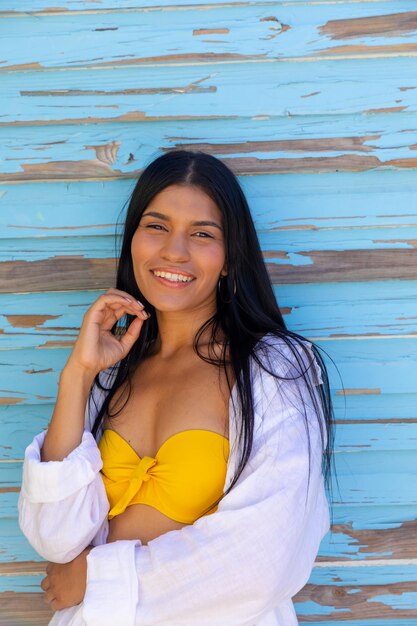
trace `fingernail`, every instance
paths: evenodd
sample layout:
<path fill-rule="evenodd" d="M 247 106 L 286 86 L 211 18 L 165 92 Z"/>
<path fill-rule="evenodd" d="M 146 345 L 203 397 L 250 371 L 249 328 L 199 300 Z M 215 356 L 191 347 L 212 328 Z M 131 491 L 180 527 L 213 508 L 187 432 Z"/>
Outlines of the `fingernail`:
<path fill-rule="evenodd" d="M 144 307 L 143 303 L 142 303 L 138 300 L 136 300 L 136 302 L 139 306 Z"/>
<path fill-rule="evenodd" d="M 124 299 L 131 303 L 133 301 L 127 297 L 123 296 L 122 296 Z"/>
<path fill-rule="evenodd" d="M 142 313 L 142 314 L 147 317 L 144 319 L 149 319 L 151 317 L 150 313 L 146 312 L 148 311 L 143 310 Z"/>

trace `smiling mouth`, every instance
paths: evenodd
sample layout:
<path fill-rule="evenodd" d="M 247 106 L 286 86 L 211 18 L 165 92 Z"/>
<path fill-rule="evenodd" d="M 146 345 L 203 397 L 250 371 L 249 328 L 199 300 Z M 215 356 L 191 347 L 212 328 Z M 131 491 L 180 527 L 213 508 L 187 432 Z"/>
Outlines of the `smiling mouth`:
<path fill-rule="evenodd" d="M 187 276 L 181 274 L 177 274 L 168 272 L 150 270 L 154 277 L 162 281 L 166 284 L 177 285 L 185 285 L 189 284 L 195 280 L 195 278 Z"/>

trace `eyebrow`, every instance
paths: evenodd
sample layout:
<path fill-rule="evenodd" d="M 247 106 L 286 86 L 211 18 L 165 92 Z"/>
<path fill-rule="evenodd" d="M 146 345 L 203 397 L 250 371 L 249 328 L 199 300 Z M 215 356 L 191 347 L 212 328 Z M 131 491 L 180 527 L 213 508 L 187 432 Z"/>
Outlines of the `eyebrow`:
<path fill-rule="evenodd" d="M 191 222 L 193 226 L 210 226 L 218 228 L 219 230 L 223 232 L 222 227 L 217 223 L 213 221 L 207 220 L 202 220 L 198 221 Z M 159 212 L 154 211 L 150 211 L 143 214 L 142 217 L 152 216 L 166 221 L 170 221 L 170 217 L 166 215 Z"/>

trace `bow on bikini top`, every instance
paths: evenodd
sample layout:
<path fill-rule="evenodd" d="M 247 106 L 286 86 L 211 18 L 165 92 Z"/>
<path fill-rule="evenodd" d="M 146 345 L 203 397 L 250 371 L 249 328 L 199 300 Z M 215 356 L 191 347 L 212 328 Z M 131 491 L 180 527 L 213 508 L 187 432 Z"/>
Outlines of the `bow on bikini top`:
<path fill-rule="evenodd" d="M 103 463 L 101 472 L 108 499 L 111 507 L 108 516 L 109 521 L 115 516 L 124 512 L 129 505 L 140 503 L 150 505 L 174 520 L 182 523 L 191 524 L 215 501 L 222 495 L 225 481 L 229 451 L 229 440 L 224 436 L 209 430 L 197 429 L 184 430 L 173 435 L 166 440 L 156 453 L 155 458 L 147 456 L 140 457 L 125 439 L 112 429 L 105 429 L 98 445 Z M 217 506 L 207 513 L 212 514 L 217 510 Z"/>

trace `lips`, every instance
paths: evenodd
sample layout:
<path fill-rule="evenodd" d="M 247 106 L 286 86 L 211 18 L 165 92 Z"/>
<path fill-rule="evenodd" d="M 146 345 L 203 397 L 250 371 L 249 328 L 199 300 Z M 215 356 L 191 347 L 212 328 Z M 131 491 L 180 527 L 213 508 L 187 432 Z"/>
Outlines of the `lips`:
<path fill-rule="evenodd" d="M 177 274 L 181 276 L 184 276 L 188 278 L 195 278 L 195 276 L 185 271 L 173 268 L 166 268 L 158 267 L 150 270 L 153 274 L 155 271 L 169 273 L 173 274 Z"/>
<path fill-rule="evenodd" d="M 185 281 L 179 280 L 177 281 L 166 278 L 159 276 L 156 275 L 153 270 L 149 270 L 154 278 L 162 285 L 173 288 L 177 289 L 180 288 L 184 288 L 188 286 L 194 282 L 195 278 L 192 278 L 192 280 Z"/>

